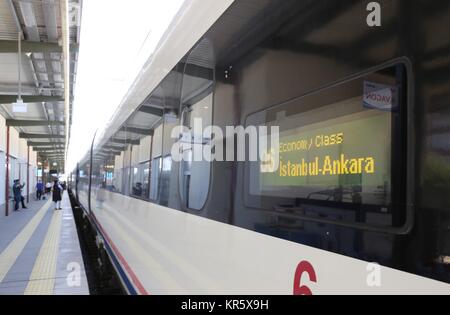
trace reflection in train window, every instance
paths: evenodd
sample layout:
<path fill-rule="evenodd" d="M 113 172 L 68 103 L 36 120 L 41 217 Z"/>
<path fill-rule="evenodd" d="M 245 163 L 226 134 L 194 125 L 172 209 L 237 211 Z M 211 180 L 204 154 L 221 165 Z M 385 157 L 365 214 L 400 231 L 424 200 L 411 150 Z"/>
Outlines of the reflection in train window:
<path fill-rule="evenodd" d="M 401 64 L 371 74 L 274 107 L 248 117 L 247 125 L 262 126 L 280 126 L 278 155 L 269 151 L 270 161 L 247 163 L 246 172 L 246 202 L 249 206 L 283 212 L 317 215 L 325 217 L 331 213 L 341 220 L 362 222 L 388 226 L 397 225 L 401 226 L 404 221 L 404 194 L 399 188 L 405 178 L 403 158 L 404 153 L 402 139 L 404 119 L 404 94 L 406 90 L 406 68 Z M 335 208 L 343 210 L 356 210 L 356 212 L 338 212 L 330 210 Z"/>
<path fill-rule="evenodd" d="M 162 160 L 161 172 L 160 189 L 159 204 L 164 206 L 168 206 L 169 204 L 170 192 L 170 187 L 172 172 L 172 168 L 173 164 L 172 162 L 172 158 L 169 154 L 169 156 L 165 156 Z"/>
<path fill-rule="evenodd" d="M 172 176 L 177 174 L 173 167 L 177 167 L 177 164 L 173 163 L 171 154 L 173 145 L 176 141 L 172 137 L 172 133 L 173 129 L 179 126 L 179 121 L 178 112 L 179 102 L 175 102 L 176 91 L 172 90 L 171 93 L 173 97 L 171 103 L 166 104 L 164 116 L 163 141 L 162 156 L 163 156 L 160 177 L 159 198 L 158 203 L 163 206 L 169 206 L 169 203 L 173 202 L 176 198 L 169 198 L 170 194 L 174 191 L 171 185 L 176 182 L 176 177 Z M 171 205 L 173 209 L 177 206 Z"/>
<path fill-rule="evenodd" d="M 89 163 L 84 163 L 80 166 L 78 178 L 79 180 L 79 184 L 82 186 L 79 188 L 85 189 L 87 188 L 89 177 Z M 85 186 L 87 187 L 84 187 Z"/>
<path fill-rule="evenodd" d="M 157 88 L 143 103 L 139 109 L 133 114 L 112 138 L 106 149 L 111 151 L 114 156 L 109 163 L 112 167 L 111 190 L 122 194 L 144 199 L 150 199 L 157 201 L 159 197 L 159 166 L 158 160 L 162 153 L 163 116 L 163 112 L 165 100 L 161 88 Z"/>
<path fill-rule="evenodd" d="M 131 192 L 132 196 L 139 197 L 141 198 L 146 196 L 145 195 L 149 188 L 149 183 L 150 163 L 148 162 L 140 164 L 137 166 L 133 167 L 132 182 L 132 187 Z"/>
<path fill-rule="evenodd" d="M 161 167 L 162 165 L 161 160 L 163 136 L 163 128 L 162 119 L 158 123 L 159 125 L 155 128 L 152 142 L 151 153 L 151 161 L 150 178 L 150 182 L 149 193 L 148 198 L 154 201 L 157 201 L 159 197 L 159 191 L 161 172 Z"/>
<path fill-rule="evenodd" d="M 152 141 L 152 136 L 148 135 L 140 139 L 139 145 L 135 144 L 133 147 L 132 162 L 132 173 L 131 188 L 130 192 L 131 196 L 141 198 L 148 198 L 150 175 L 150 160 Z M 147 131 L 147 129 L 142 130 L 135 130 L 135 132 L 140 132 L 141 134 L 148 133 L 152 133 L 152 131 Z"/>
<path fill-rule="evenodd" d="M 110 191 L 115 191 L 114 185 L 115 161 L 115 154 L 111 146 L 105 146 L 100 150 L 94 152 L 94 163 L 97 173 L 98 171 L 97 181 L 95 185 L 97 189 L 104 189 Z"/>
<path fill-rule="evenodd" d="M 183 159 L 180 166 L 179 185 L 181 199 L 185 207 L 195 210 L 201 210 L 204 206 L 208 197 L 211 172 L 211 163 L 205 160 L 194 159 L 194 152 L 204 152 L 212 149 L 211 142 L 212 135 L 207 135 L 203 134 L 203 129 L 212 125 L 213 105 L 214 72 L 215 64 L 212 43 L 205 38 L 190 54 L 186 62 L 184 71 L 182 92 L 181 107 L 182 113 L 181 118 L 183 126 L 186 127 L 184 133 L 180 137 L 180 146 Z M 203 128 L 194 128 L 194 122 L 201 123 Z M 196 134 L 196 129 L 201 132 Z"/>
<path fill-rule="evenodd" d="M 85 162 L 80 165 L 79 169 L 78 180 L 78 185 L 77 187 L 79 191 L 83 191 L 86 195 L 87 194 L 89 187 L 90 166 L 88 162 Z"/>
<path fill-rule="evenodd" d="M 122 185 L 121 192 L 125 195 L 129 195 L 130 193 L 131 172 L 131 165 L 132 149 L 132 145 L 128 145 L 126 150 L 124 153 L 123 159 L 122 180 Z"/>
<path fill-rule="evenodd" d="M 155 158 L 152 160 L 150 186 L 150 191 L 149 198 L 152 200 L 157 200 L 158 198 L 161 169 L 161 158 Z"/>
<path fill-rule="evenodd" d="M 123 160 L 123 153 L 122 151 L 119 155 L 115 156 L 114 169 L 114 174 L 112 188 L 113 191 L 120 193 L 122 192 L 122 180 Z"/>
<path fill-rule="evenodd" d="M 118 191 L 117 187 L 117 172 L 121 169 L 116 162 L 120 156 L 123 148 L 120 146 L 113 144 L 110 140 L 106 144 L 99 149 L 94 151 L 94 161 L 95 171 L 98 172 L 98 179 L 94 186 L 110 191 Z"/>
<path fill-rule="evenodd" d="M 106 163 L 105 167 L 104 165 L 103 176 L 103 185 L 102 187 L 107 190 L 112 191 L 114 190 L 113 182 L 114 176 L 114 166 L 111 162 L 105 161 Z"/>

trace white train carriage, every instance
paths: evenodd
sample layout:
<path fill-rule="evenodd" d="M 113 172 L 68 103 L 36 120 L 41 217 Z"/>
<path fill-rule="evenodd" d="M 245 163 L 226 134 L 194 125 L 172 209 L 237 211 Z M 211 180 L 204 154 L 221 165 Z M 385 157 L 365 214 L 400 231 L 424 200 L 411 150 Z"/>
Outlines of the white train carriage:
<path fill-rule="evenodd" d="M 441 58 L 448 53 L 450 41 L 440 23 L 450 19 L 450 6 L 445 0 L 414 3 L 407 1 L 381 1 L 382 27 L 369 27 L 366 17 L 370 14 L 364 1 L 225 0 L 217 1 L 193 0 L 185 4 L 106 129 L 98 134 L 91 149 L 71 176 L 71 186 L 80 204 L 104 241 L 112 261 L 129 294 L 321 294 L 450 293 L 450 267 L 450 214 L 448 158 L 449 150 L 436 136 L 440 129 L 427 126 L 450 126 L 449 107 L 440 91 L 449 87 L 449 73 L 439 68 Z M 219 145 L 220 135 L 196 133 L 193 123 L 201 118 L 206 126 L 280 126 L 280 164 L 276 172 L 264 172 L 259 162 L 193 161 L 192 154 L 197 149 L 216 154 L 227 150 Z M 191 145 L 182 152 L 186 158 L 181 163 L 174 160 L 172 147 L 183 138 L 172 138 L 172 132 L 178 125 L 192 130 Z M 422 46 L 415 41 L 425 35 Z"/>

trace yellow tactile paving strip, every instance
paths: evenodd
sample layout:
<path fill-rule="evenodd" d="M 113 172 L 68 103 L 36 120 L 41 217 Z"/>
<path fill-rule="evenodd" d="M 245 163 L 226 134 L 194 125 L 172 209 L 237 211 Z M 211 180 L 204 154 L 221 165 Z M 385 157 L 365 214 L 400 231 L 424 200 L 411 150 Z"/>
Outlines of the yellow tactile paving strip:
<path fill-rule="evenodd" d="M 62 216 L 62 211 L 55 211 L 51 220 L 51 222 L 38 256 L 35 262 L 28 284 L 24 293 L 26 295 L 52 295 L 54 290 L 56 270 L 60 235 Z"/>
<path fill-rule="evenodd" d="M 51 201 L 49 200 L 40 208 L 38 212 L 30 221 L 25 227 L 8 246 L 0 255 L 0 281 L 1 283 L 8 272 L 14 264 L 28 242 L 39 225 L 45 215 L 47 211 L 50 206 Z"/>

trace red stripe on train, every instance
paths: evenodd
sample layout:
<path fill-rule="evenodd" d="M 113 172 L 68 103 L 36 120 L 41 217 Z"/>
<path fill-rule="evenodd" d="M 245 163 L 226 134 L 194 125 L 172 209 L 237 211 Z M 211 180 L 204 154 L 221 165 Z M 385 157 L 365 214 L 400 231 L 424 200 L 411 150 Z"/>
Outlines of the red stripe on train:
<path fill-rule="evenodd" d="M 98 227 L 107 240 L 117 257 L 124 267 L 126 271 L 129 275 L 132 281 L 138 290 L 141 295 L 149 295 L 149 294 L 141 283 L 136 275 L 128 264 L 125 259 L 117 248 L 114 243 L 105 231 L 93 213 L 91 213 L 91 215 L 95 222 Z"/>

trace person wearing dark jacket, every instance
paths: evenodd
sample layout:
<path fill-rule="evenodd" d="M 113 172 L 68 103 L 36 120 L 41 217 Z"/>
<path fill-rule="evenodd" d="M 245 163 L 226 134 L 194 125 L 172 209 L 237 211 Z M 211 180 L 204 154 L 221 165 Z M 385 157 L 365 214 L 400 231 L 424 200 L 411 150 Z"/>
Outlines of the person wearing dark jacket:
<path fill-rule="evenodd" d="M 62 198 L 63 190 L 62 186 L 59 184 L 58 180 L 55 180 L 54 183 L 52 190 L 52 192 L 53 190 L 52 199 L 55 204 L 55 210 L 62 210 L 61 206 L 61 202 Z"/>
<path fill-rule="evenodd" d="M 13 192 L 15 204 L 15 211 L 18 211 L 19 209 L 19 204 L 22 203 L 22 209 L 27 209 L 27 208 L 24 203 L 25 198 L 22 195 L 22 190 L 25 186 L 25 184 L 21 185 L 20 186 L 19 180 L 15 180 L 14 183 L 13 188 Z"/>
<path fill-rule="evenodd" d="M 44 185 L 40 179 L 36 185 L 36 196 L 38 200 L 41 200 L 42 196 L 44 192 L 44 187 L 45 189 Z"/>

